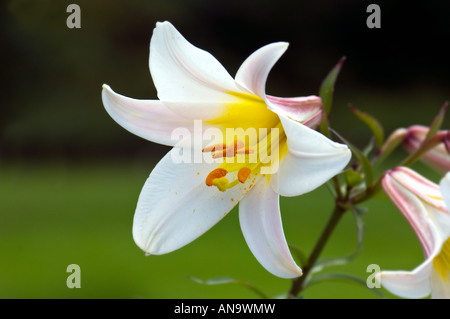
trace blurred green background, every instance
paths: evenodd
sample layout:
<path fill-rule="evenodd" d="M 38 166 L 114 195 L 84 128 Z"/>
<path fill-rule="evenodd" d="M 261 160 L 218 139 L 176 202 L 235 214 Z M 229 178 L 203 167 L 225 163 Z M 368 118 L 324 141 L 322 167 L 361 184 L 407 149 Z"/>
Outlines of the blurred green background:
<path fill-rule="evenodd" d="M 168 255 L 145 257 L 134 243 L 131 234 L 132 219 L 139 192 L 152 167 L 169 149 L 143 140 L 123 130 L 104 111 L 100 96 L 102 83 L 106 83 L 119 93 L 136 98 L 157 98 L 148 69 L 148 47 L 153 27 L 157 21 L 170 20 L 191 43 L 212 53 L 234 75 L 242 61 L 257 48 L 274 41 L 289 41 L 289 49 L 272 71 L 267 84 L 267 92 L 272 95 L 291 96 L 317 94 L 321 81 L 342 55 L 348 57 L 336 86 L 332 127 L 360 147 L 368 142 L 370 133 L 347 108 L 348 102 L 378 118 L 388 134 L 398 127 L 429 123 L 449 96 L 450 64 L 445 46 L 450 30 L 447 15 L 450 3 L 441 1 L 406 5 L 400 2 L 380 1 L 382 29 L 367 29 L 366 24 L 368 1 L 206 1 L 202 0 L 128 1 L 105 1 L 9 0 L 0 3 L 2 75 L 1 79 L 0 136 L 0 298 L 253 298 L 258 296 L 244 287 L 235 285 L 205 286 L 189 280 L 186 274 L 203 279 L 227 276 L 251 282 L 271 297 L 286 293 L 291 281 L 277 278 L 266 272 L 250 253 L 240 232 L 236 209 L 206 234 L 186 247 Z M 369 212 L 365 218 L 366 227 L 362 253 L 349 265 L 330 268 L 331 272 L 354 274 L 366 280 L 368 264 L 379 264 L 382 269 L 412 269 L 423 260 L 420 245 L 403 217 L 384 196 L 368 201 Z M 310 252 L 333 207 L 331 197 L 325 186 L 311 193 L 297 198 L 282 198 L 281 205 L 287 240 Z M 349 283 L 332 282 L 314 285 L 304 293 L 306 298 L 378 298 L 371 291 Z M 349 254 L 357 247 L 354 218 L 348 213 L 324 250 L 324 258 Z M 67 266 L 74 263 L 81 266 L 81 289 L 70 289 L 66 287 Z M 66 8 L 72 2 L 81 6 L 81 29 L 68 29 Z M 418 163 L 415 168 L 437 183 L 440 176 Z"/>

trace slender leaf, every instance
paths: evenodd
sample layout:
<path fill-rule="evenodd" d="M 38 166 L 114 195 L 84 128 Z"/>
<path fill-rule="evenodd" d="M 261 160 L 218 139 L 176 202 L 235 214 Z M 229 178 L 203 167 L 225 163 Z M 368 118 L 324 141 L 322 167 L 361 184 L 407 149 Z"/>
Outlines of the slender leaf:
<path fill-rule="evenodd" d="M 424 141 L 424 143 L 433 137 L 440 129 L 442 125 L 444 118 L 446 109 L 448 106 L 448 102 L 445 102 L 444 104 L 437 115 L 434 119 L 430 126 L 430 128 L 426 137 Z"/>
<path fill-rule="evenodd" d="M 383 163 L 386 158 L 403 142 L 406 136 L 407 132 L 408 131 L 404 128 L 399 128 L 394 131 L 387 139 L 384 143 L 380 150 L 380 153 L 378 157 L 375 161 L 374 166 L 377 167 L 382 163 Z"/>
<path fill-rule="evenodd" d="M 328 74 L 322 83 L 320 89 L 319 96 L 321 97 L 323 106 L 327 116 L 331 113 L 332 101 L 334 90 L 335 83 L 339 74 L 346 57 L 342 57 L 339 61 Z"/>
<path fill-rule="evenodd" d="M 386 298 L 385 296 L 379 289 L 375 288 L 369 288 L 367 285 L 366 281 L 357 277 L 350 275 L 346 274 L 330 273 L 326 273 L 328 274 L 324 274 L 318 275 L 310 279 L 308 283 L 308 286 L 327 281 L 344 281 L 359 285 L 367 289 L 381 298 Z"/>
<path fill-rule="evenodd" d="M 339 61 L 328 74 L 322 83 L 319 92 L 319 96 L 321 97 L 324 110 L 324 114 L 320 126 L 321 133 L 329 137 L 329 129 L 328 131 L 329 123 L 329 116 L 331 112 L 334 89 L 335 83 L 339 74 L 346 57 L 342 57 Z"/>
<path fill-rule="evenodd" d="M 268 299 L 269 297 L 253 284 L 249 282 L 237 280 L 229 277 L 223 277 L 215 278 L 204 280 L 188 275 L 186 275 L 188 279 L 189 279 L 197 283 L 205 285 L 214 285 L 233 284 L 242 286 L 247 288 L 255 293 L 264 299 Z"/>
<path fill-rule="evenodd" d="M 377 120 L 372 116 L 365 112 L 362 112 L 352 105 L 349 105 L 349 107 L 356 116 L 367 125 L 374 135 L 375 139 L 375 143 L 378 148 L 381 148 L 384 142 L 384 132 L 383 128 L 379 122 L 378 120 Z"/>
<path fill-rule="evenodd" d="M 333 198 L 337 198 L 337 193 L 334 187 L 333 186 L 332 182 L 330 180 L 328 181 L 327 181 L 325 185 L 326 185 L 327 189 L 329 190 L 333 197 Z M 450 147 L 450 142 L 449 145 Z"/>
<path fill-rule="evenodd" d="M 320 272 L 326 268 L 334 266 L 340 266 L 345 265 L 349 263 L 355 258 L 357 257 L 360 251 L 359 252 L 359 249 L 350 255 L 343 257 L 342 257 L 323 259 L 316 263 L 316 264 L 313 268 L 310 273 L 312 274 Z"/>
<path fill-rule="evenodd" d="M 355 218 L 356 225 L 357 231 L 357 236 L 358 242 L 357 251 L 360 251 L 362 243 L 363 234 L 364 234 L 365 227 L 363 219 L 368 210 L 367 207 L 352 206 L 351 209 Z"/>
<path fill-rule="evenodd" d="M 374 170 L 372 165 L 366 156 L 357 148 L 352 144 L 345 139 L 336 132 L 335 131 L 330 129 L 341 141 L 347 145 L 355 156 L 362 167 L 364 172 L 364 178 L 366 183 L 366 187 L 371 187 L 373 183 L 374 179 Z"/>

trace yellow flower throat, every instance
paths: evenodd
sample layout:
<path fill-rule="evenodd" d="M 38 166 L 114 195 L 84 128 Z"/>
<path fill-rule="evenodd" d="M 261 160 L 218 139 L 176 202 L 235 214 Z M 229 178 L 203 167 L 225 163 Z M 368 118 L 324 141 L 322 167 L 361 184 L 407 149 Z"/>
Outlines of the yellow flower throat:
<path fill-rule="evenodd" d="M 286 136 L 277 114 L 268 109 L 266 103 L 260 98 L 253 95 L 233 92 L 229 94 L 237 99 L 229 104 L 224 115 L 207 123 L 221 128 L 224 133 L 225 142 L 218 143 L 205 147 L 201 152 L 211 152 L 213 159 L 222 159 L 223 163 L 207 175 L 205 182 L 207 186 L 214 186 L 223 192 L 241 183 L 245 183 L 251 175 L 276 173 L 273 168 L 277 166 L 281 157 L 287 152 Z M 234 180 L 230 182 L 229 178 Z"/>

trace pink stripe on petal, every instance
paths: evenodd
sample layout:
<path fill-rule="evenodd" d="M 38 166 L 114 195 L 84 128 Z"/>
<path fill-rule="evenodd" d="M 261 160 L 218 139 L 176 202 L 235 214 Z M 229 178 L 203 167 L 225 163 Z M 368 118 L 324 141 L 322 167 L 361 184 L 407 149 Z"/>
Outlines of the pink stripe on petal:
<path fill-rule="evenodd" d="M 267 100 L 270 104 L 269 107 L 277 113 L 281 113 L 287 116 L 296 121 L 300 122 L 305 125 L 311 128 L 316 128 L 320 123 L 322 119 L 323 110 L 322 101 L 320 97 L 314 96 L 300 97 L 284 98 L 272 96 L 267 95 Z"/>
<path fill-rule="evenodd" d="M 422 246 L 426 257 L 431 255 L 435 247 L 436 243 L 434 231 L 432 227 L 430 219 L 427 215 L 427 211 L 424 205 L 415 194 L 406 188 L 404 184 L 399 182 L 396 178 L 393 177 L 393 171 L 386 174 L 382 181 L 383 188 L 388 195 L 410 224 L 417 236 Z"/>

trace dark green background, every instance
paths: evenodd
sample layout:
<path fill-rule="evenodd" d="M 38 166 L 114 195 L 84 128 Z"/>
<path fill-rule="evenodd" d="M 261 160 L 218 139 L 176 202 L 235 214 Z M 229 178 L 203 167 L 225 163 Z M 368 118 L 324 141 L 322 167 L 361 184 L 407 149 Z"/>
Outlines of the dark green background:
<path fill-rule="evenodd" d="M 146 258 L 133 242 L 131 234 L 132 217 L 140 189 L 153 166 L 168 149 L 143 140 L 123 130 L 104 111 L 100 96 L 102 83 L 106 83 L 119 93 L 136 98 L 157 98 L 148 69 L 148 45 L 156 21 L 170 20 L 191 43 L 212 53 L 234 75 L 242 61 L 256 49 L 270 42 L 289 41 L 289 49 L 275 66 L 268 79 L 267 92 L 272 95 L 291 96 L 317 94 L 321 82 L 333 65 L 344 55 L 347 59 L 337 83 L 331 124 L 340 133 L 360 147 L 368 142 L 370 133 L 347 108 L 348 102 L 376 116 L 384 126 L 387 135 L 396 128 L 417 124 L 429 124 L 449 95 L 449 62 L 446 48 L 450 27 L 447 17 L 450 5 L 442 0 L 413 4 L 397 1 L 380 1 L 382 29 L 367 29 L 366 24 L 368 1 L 174 1 L 97 1 L 17 0 L 1 2 L 0 9 L 2 57 L 0 112 L 0 298 L 255 298 L 253 293 L 240 286 L 203 286 L 186 279 L 185 274 L 203 278 L 229 276 L 254 283 L 272 297 L 289 289 L 290 281 L 271 276 L 258 264 L 247 248 L 240 231 L 235 211 L 205 235 L 186 247 L 171 254 Z M 366 266 L 375 262 L 385 269 L 412 269 L 423 260 L 420 247 L 413 233 L 400 214 L 386 198 L 380 197 L 369 202 L 363 253 L 348 266 L 334 267 L 331 271 L 350 273 L 366 278 Z M 282 199 L 283 220 L 288 241 L 310 251 L 332 207 L 331 197 L 324 187 L 298 198 Z M 375 296 L 365 289 L 344 283 L 329 283 L 312 287 L 304 295 L 311 298 L 369 298 Z M 328 257 L 351 253 L 356 246 L 355 226 L 350 213 L 337 230 L 325 252 Z M 82 289 L 66 288 L 66 266 L 72 263 L 80 264 L 82 274 Z M 72 2 L 81 6 L 81 29 L 68 29 L 66 8 Z M 415 167 L 437 183 L 439 176 L 419 164 Z"/>

